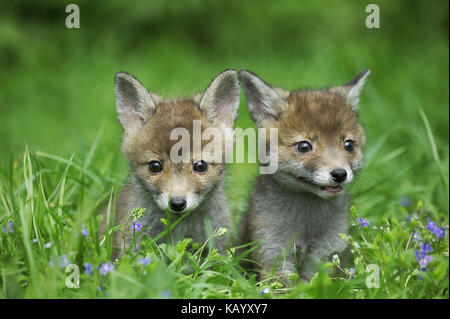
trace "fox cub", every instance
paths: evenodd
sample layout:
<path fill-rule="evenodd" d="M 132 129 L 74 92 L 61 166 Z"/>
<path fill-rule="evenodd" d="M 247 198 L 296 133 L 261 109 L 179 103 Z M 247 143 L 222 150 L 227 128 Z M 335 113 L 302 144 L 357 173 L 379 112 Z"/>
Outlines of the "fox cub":
<path fill-rule="evenodd" d="M 230 216 L 224 189 L 225 163 L 203 161 L 201 152 L 207 141 L 202 140 L 196 154 L 192 151 L 193 125 L 194 120 L 200 121 L 201 132 L 210 127 L 218 128 L 222 131 L 226 128 L 232 128 L 237 117 L 240 92 L 240 86 L 237 71 L 227 70 L 218 75 L 211 83 L 204 93 L 189 98 L 165 99 L 148 91 L 136 78 L 125 72 L 117 73 L 115 77 L 116 108 L 119 121 L 124 130 L 122 148 L 131 168 L 130 182 L 118 195 L 116 203 L 116 213 L 115 220 L 109 222 L 113 225 L 126 223 L 127 214 L 137 207 L 146 208 L 146 213 L 141 219 L 142 231 L 153 237 L 165 230 L 160 218 L 166 218 L 166 211 L 170 209 L 173 223 L 183 212 L 191 211 L 172 231 L 172 239 L 179 240 L 188 237 L 197 242 L 206 241 L 208 227 L 213 230 L 222 227 L 230 228 Z M 172 146 L 179 140 L 171 139 L 171 131 L 176 128 L 186 129 L 189 134 L 191 148 L 186 161 L 174 161 L 171 155 Z M 113 247 L 121 249 L 113 251 L 113 258 L 121 257 L 132 240 L 133 231 L 124 232 L 116 231 L 113 237 Z M 215 247 L 220 250 L 224 248 L 227 236 L 216 238 Z M 106 209 L 104 208 L 101 229 L 104 233 L 106 221 Z"/>
<path fill-rule="evenodd" d="M 250 72 L 243 70 L 240 74 L 240 78 L 252 118 L 258 127 L 266 128 L 273 127 L 278 128 L 278 171 L 271 175 L 260 175 L 256 182 L 252 199 L 247 213 L 244 218 L 240 232 L 240 243 L 256 242 L 261 244 L 253 251 L 252 259 L 262 265 L 262 276 L 267 277 L 273 268 L 277 275 L 284 276 L 298 271 L 302 279 L 309 280 L 315 273 L 319 262 L 335 254 L 343 253 L 347 244 L 339 237 L 339 233 L 348 233 L 348 199 L 345 193 L 345 187 L 350 183 L 363 164 L 362 150 L 365 143 L 365 135 L 357 117 L 359 94 L 371 70 L 364 71 L 353 80 L 345 85 L 321 90 L 298 90 L 290 92 L 272 87 Z"/>

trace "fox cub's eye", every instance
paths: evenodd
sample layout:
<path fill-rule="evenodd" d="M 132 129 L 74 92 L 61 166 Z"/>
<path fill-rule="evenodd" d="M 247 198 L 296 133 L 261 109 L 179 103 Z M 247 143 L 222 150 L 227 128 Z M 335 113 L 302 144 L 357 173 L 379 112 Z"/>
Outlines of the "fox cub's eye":
<path fill-rule="evenodd" d="M 307 153 L 311 151 L 312 150 L 312 146 L 309 142 L 305 141 L 300 141 L 302 142 L 297 143 L 295 147 L 296 147 L 297 151 L 301 153 Z"/>
<path fill-rule="evenodd" d="M 354 142 L 351 140 L 346 140 L 344 143 L 344 149 L 349 152 L 353 151 L 354 149 L 354 145 L 353 147 Z"/>
<path fill-rule="evenodd" d="M 161 163 L 158 161 L 151 161 L 149 164 L 149 169 L 151 173 L 156 174 L 162 171 L 163 168 Z"/>
<path fill-rule="evenodd" d="M 202 160 L 195 163 L 194 163 L 193 167 L 194 171 L 201 173 L 205 172 L 207 170 L 208 166 L 208 164 Z"/>

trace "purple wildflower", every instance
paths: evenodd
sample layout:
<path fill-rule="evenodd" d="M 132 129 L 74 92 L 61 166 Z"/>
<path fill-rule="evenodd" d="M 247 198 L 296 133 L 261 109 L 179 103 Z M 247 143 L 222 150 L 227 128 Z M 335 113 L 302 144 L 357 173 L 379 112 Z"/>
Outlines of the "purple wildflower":
<path fill-rule="evenodd" d="M 49 242 L 44 245 L 44 246 L 46 249 L 50 248 L 52 244 L 50 243 L 52 242 Z"/>
<path fill-rule="evenodd" d="M 150 262 L 150 258 L 144 258 L 140 257 L 138 260 L 139 263 L 144 266 L 148 265 Z"/>
<path fill-rule="evenodd" d="M 270 290 L 269 289 L 267 286 L 264 290 L 260 291 L 260 294 L 263 295 L 268 294 Z"/>
<path fill-rule="evenodd" d="M 6 226 L 2 227 L 2 232 L 5 233 L 13 233 L 14 231 L 14 226 L 12 221 L 8 221 Z"/>
<path fill-rule="evenodd" d="M 139 222 L 137 222 L 133 221 L 131 227 L 131 229 L 136 231 L 139 232 L 141 231 L 142 224 Z"/>
<path fill-rule="evenodd" d="M 436 224 L 436 223 L 431 221 L 428 217 L 428 222 L 426 228 L 431 232 L 433 232 L 434 228 L 435 230 Z"/>
<path fill-rule="evenodd" d="M 426 254 L 433 251 L 432 247 L 431 246 L 427 241 L 426 243 L 425 243 L 420 246 L 423 252 Z"/>
<path fill-rule="evenodd" d="M 165 299 L 170 299 L 171 297 L 171 292 L 167 290 L 165 292 L 164 290 L 161 294 L 162 298 Z"/>
<path fill-rule="evenodd" d="M 446 228 L 444 227 L 437 227 L 435 222 L 432 222 L 429 218 L 428 221 L 426 228 L 435 235 L 438 239 L 441 239 L 446 236 L 445 235 Z"/>
<path fill-rule="evenodd" d="M 369 222 L 364 220 L 363 218 L 359 218 L 359 222 L 361 223 L 361 227 L 363 228 L 370 225 L 370 224 Z"/>
<path fill-rule="evenodd" d="M 417 249 L 415 251 L 415 256 L 417 261 L 420 262 L 420 260 L 424 258 L 426 255 L 427 254 L 422 251 Z"/>
<path fill-rule="evenodd" d="M 114 270 L 114 265 L 112 263 L 108 262 L 104 263 L 102 263 L 99 269 L 100 274 L 103 276 L 104 276 L 108 273 Z"/>
<path fill-rule="evenodd" d="M 38 241 L 37 237 L 36 239 L 35 237 L 33 240 L 33 243 L 37 243 Z"/>
<path fill-rule="evenodd" d="M 421 242 L 422 238 L 420 234 L 421 233 L 415 232 L 414 233 L 410 233 L 410 237 L 411 235 L 413 240 L 415 242 Z"/>
<path fill-rule="evenodd" d="M 410 201 L 409 197 L 405 196 L 402 196 L 400 199 L 400 206 L 407 207 L 411 205 L 411 201 Z"/>
<path fill-rule="evenodd" d="M 350 269 L 349 267 L 348 274 L 350 275 L 349 279 L 350 277 L 350 280 L 354 278 L 354 275 L 356 272 L 355 268 L 351 267 Z"/>
<path fill-rule="evenodd" d="M 90 275 L 88 276 L 92 275 L 93 271 L 92 266 L 90 263 L 86 262 L 87 263 L 84 263 L 85 270 L 85 274 Z"/>
<path fill-rule="evenodd" d="M 54 263 L 52 259 L 50 259 L 49 262 L 49 266 L 52 267 L 54 266 Z"/>
<path fill-rule="evenodd" d="M 441 239 L 445 237 L 446 228 L 444 227 L 435 227 L 433 231 L 434 235 L 439 239 Z"/>
<path fill-rule="evenodd" d="M 7 232 L 12 233 L 14 232 L 14 226 L 12 221 L 8 221 L 8 223 L 9 231 Z"/>
<path fill-rule="evenodd" d="M 58 263 L 59 267 L 66 267 L 69 263 L 70 265 L 70 263 L 66 255 L 64 254 L 58 259 Z"/>
<path fill-rule="evenodd" d="M 419 260 L 419 264 L 421 268 L 422 271 L 426 271 L 426 268 L 427 264 L 433 260 L 433 256 L 429 255 L 425 255 L 424 258 L 423 258 Z"/>
<path fill-rule="evenodd" d="M 433 251 L 432 246 L 428 243 L 421 244 L 423 243 L 419 244 L 419 249 L 415 250 L 415 254 L 416 258 L 420 266 L 422 271 L 426 271 L 426 267 L 428 263 L 430 263 L 433 259 L 433 257 L 427 254 Z"/>
<path fill-rule="evenodd" d="M 89 230 L 84 226 L 86 225 L 82 225 L 82 229 L 81 234 L 85 237 L 87 237 L 89 234 Z"/>

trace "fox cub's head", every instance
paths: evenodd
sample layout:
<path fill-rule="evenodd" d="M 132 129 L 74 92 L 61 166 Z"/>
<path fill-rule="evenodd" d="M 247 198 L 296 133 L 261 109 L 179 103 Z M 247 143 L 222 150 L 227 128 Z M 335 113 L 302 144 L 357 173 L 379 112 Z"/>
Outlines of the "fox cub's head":
<path fill-rule="evenodd" d="M 301 90 L 289 92 L 281 89 L 272 87 L 253 74 L 247 71 L 241 71 L 240 76 L 244 91 L 252 117 L 258 127 L 278 127 L 278 170 L 274 177 L 293 191 L 310 192 L 324 198 L 330 198 L 342 193 L 343 185 L 350 183 L 353 179 L 355 173 L 362 168 L 362 149 L 365 143 L 365 136 L 356 114 L 358 109 L 359 95 L 370 70 L 366 70 L 360 74 L 352 81 L 342 86 L 321 90 Z"/>
<path fill-rule="evenodd" d="M 239 105 L 240 86 L 237 73 L 233 70 L 227 70 L 218 75 L 204 92 L 191 98 L 184 98 L 168 100 L 148 91 L 137 79 L 126 73 L 122 72 L 116 74 L 115 81 L 116 108 L 119 121 L 124 129 L 122 148 L 130 164 L 132 171 L 131 175 L 133 183 L 140 195 L 154 203 L 162 210 L 169 208 L 173 211 L 178 212 L 196 208 L 208 192 L 223 181 L 225 164 L 221 163 L 204 161 L 201 152 L 209 141 L 201 141 L 196 154 L 193 148 L 193 140 L 194 120 L 200 124 L 201 132 L 208 128 L 216 128 L 222 132 L 226 128 L 232 128 L 236 119 Z M 170 157 L 172 146 L 179 142 L 179 139 L 171 139 L 171 132 L 175 129 L 181 129 L 189 133 L 189 152 L 185 152 L 183 163 Z"/>

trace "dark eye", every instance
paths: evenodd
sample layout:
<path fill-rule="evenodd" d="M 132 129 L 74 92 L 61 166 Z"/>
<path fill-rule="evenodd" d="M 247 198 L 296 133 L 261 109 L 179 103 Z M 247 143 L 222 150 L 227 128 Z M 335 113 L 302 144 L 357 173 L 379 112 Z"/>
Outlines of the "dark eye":
<path fill-rule="evenodd" d="M 208 166 L 208 164 L 202 160 L 195 163 L 194 163 L 193 167 L 194 171 L 201 173 L 205 172 L 207 170 Z"/>
<path fill-rule="evenodd" d="M 149 169 L 151 173 L 156 174 L 162 171 L 163 168 L 161 163 L 158 161 L 151 161 L 149 164 Z"/>
<path fill-rule="evenodd" d="M 354 144 L 353 146 L 354 142 L 351 140 L 346 140 L 344 143 L 344 149 L 349 152 L 353 151 L 354 149 Z"/>
<path fill-rule="evenodd" d="M 296 147 L 297 151 L 301 153 L 307 153 L 311 151 L 312 150 L 312 146 L 309 142 L 305 141 L 302 141 L 298 143 L 297 142 Z"/>

